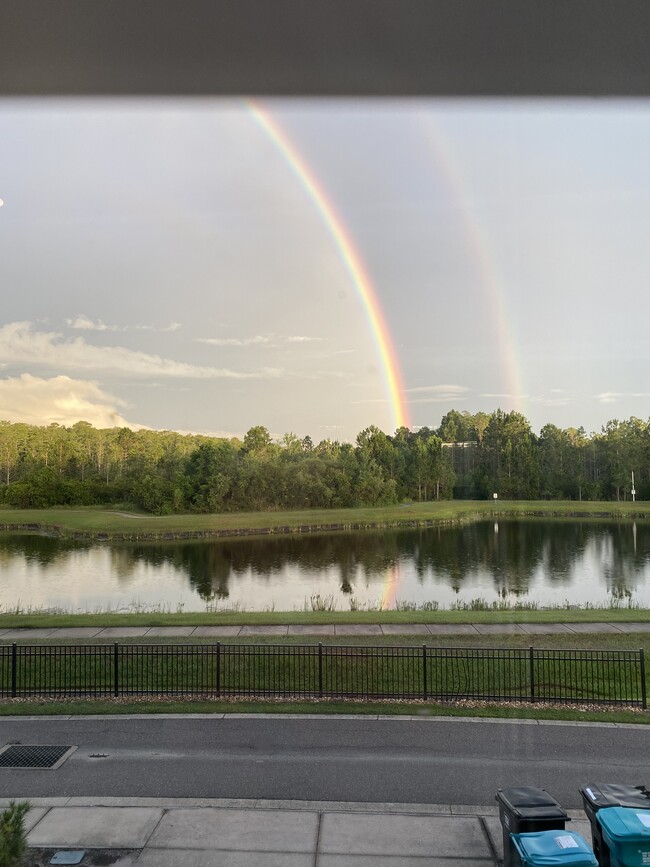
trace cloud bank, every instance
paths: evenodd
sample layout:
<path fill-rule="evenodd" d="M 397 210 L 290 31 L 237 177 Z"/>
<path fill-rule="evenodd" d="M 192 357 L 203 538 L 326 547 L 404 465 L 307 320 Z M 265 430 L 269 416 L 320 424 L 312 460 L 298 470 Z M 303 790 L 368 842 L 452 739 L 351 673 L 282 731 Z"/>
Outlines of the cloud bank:
<path fill-rule="evenodd" d="M 101 319 L 94 321 L 82 314 L 73 319 L 67 318 L 65 321 L 69 327 L 76 330 L 97 331 L 119 331 L 124 332 L 132 330 L 140 331 L 172 332 L 177 330 L 181 327 L 181 323 L 173 322 L 168 326 L 161 327 L 152 325 L 139 324 L 122 326 L 105 324 Z"/>
<path fill-rule="evenodd" d="M 197 379 L 267 379 L 280 377 L 284 372 L 273 368 L 263 368 L 253 372 L 238 371 L 229 369 L 195 365 L 166 358 L 119 346 L 97 346 L 87 343 L 81 336 L 67 341 L 60 333 L 33 331 L 30 322 L 14 322 L 0 328 L 0 364 L 33 364 L 69 370 L 103 370 L 129 377 L 167 377 Z"/>
<path fill-rule="evenodd" d="M 15 423 L 19 422 L 42 426 L 53 423 L 69 426 L 79 421 L 87 421 L 97 428 L 124 427 L 139 429 L 144 426 L 130 422 L 121 415 L 118 407 L 127 406 L 121 399 L 105 392 L 94 382 L 74 379 L 63 375 L 44 380 L 24 372 L 20 377 L 0 379 L 0 419 Z"/>

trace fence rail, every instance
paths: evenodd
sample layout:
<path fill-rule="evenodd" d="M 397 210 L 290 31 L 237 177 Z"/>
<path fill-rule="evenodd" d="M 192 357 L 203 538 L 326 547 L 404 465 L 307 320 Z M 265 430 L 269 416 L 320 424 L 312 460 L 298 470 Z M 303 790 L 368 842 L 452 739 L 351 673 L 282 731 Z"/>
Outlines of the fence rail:
<path fill-rule="evenodd" d="M 456 700 L 471 699 L 498 702 L 588 703 L 647 707 L 644 653 L 640 651 L 447 648 L 426 646 L 375 647 L 316 645 L 295 646 L 222 644 L 184 645 L 133 645 L 116 643 L 112 645 L 0 645 L 0 698 L 32 696 L 87 697 L 154 695 L 248 696 L 273 697 Z"/>

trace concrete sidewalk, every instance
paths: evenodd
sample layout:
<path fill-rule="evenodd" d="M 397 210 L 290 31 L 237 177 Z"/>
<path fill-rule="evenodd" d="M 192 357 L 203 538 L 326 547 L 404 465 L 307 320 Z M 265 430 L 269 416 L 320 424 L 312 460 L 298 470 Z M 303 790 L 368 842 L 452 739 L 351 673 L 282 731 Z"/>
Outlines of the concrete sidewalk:
<path fill-rule="evenodd" d="M 79 627 L 40 629 L 0 629 L 0 642 L 27 641 L 34 639 L 85 639 L 175 637 L 224 639 L 263 636 L 275 636 L 279 638 L 290 636 L 395 636 L 418 635 L 425 639 L 430 636 L 516 634 L 524 635 L 557 634 L 572 635 L 590 633 L 637 633 L 650 632 L 650 622 L 588 623 L 566 623 L 475 624 L 408 624 L 290 625 L 193 626 L 147 627 Z"/>
<path fill-rule="evenodd" d="M 99 850 L 113 850 L 112 856 L 103 855 L 102 864 L 145 867 L 217 867 L 399 867 L 460 867 L 469 863 L 477 867 L 496 867 L 502 860 L 502 833 L 496 806 L 278 801 L 197 800 L 89 798 L 36 798 L 27 816 L 28 840 L 34 859 L 40 854 L 45 864 L 59 850 L 87 850 L 82 865 L 92 863 Z M 582 811 L 569 811 L 571 829 L 579 832 L 590 843 L 590 826 Z"/>

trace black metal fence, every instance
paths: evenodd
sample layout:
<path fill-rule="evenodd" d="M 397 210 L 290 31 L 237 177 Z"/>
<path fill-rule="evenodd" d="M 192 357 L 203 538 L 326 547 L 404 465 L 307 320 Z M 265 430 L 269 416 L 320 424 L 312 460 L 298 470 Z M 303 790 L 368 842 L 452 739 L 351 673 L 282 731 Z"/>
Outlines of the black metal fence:
<path fill-rule="evenodd" d="M 223 644 L 169 645 L 133 645 L 116 643 L 112 645 L 0 645 L 0 698 L 28 696 L 91 697 L 150 695 L 236 696 L 334 698 L 502 701 L 647 706 L 644 651 L 442 648 L 425 646 L 375 647 L 315 645 L 298 646 Z"/>

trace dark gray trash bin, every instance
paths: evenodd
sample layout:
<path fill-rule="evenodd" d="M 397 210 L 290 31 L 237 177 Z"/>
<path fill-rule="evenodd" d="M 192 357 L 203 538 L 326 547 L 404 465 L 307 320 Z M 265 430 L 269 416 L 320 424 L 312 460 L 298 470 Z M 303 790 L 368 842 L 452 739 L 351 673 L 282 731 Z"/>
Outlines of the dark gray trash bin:
<path fill-rule="evenodd" d="M 605 783 L 587 785 L 580 789 L 584 810 L 590 822 L 593 849 L 601 867 L 610 867 L 610 855 L 609 848 L 603 841 L 602 829 L 596 818 L 596 814 L 600 809 L 612 807 L 625 807 L 646 810 L 650 810 L 650 793 L 644 785 L 636 786 L 625 784 Z"/>
<path fill-rule="evenodd" d="M 550 830 L 563 830 L 569 818 L 566 812 L 561 806 L 546 790 L 533 787 L 512 787 L 498 790 L 495 797 L 499 805 L 499 816 L 502 827 L 503 835 L 504 867 L 514 867 L 520 861 L 509 835 Z"/>

